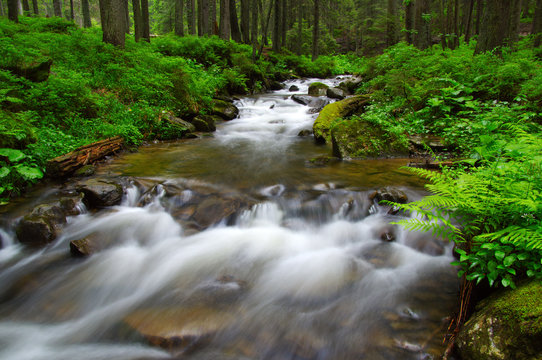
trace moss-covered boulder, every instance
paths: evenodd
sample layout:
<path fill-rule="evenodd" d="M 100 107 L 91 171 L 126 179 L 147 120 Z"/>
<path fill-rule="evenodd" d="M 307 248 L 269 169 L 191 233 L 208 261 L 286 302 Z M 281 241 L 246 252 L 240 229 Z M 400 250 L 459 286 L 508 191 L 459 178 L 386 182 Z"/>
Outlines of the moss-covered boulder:
<path fill-rule="evenodd" d="M 221 100 L 217 99 L 213 99 L 212 106 L 212 114 L 220 117 L 225 120 L 232 120 L 236 118 L 239 114 L 239 110 L 236 106 L 231 103 Z"/>
<path fill-rule="evenodd" d="M 187 135 L 195 131 L 196 131 L 196 127 L 189 122 L 168 113 L 160 120 L 158 128 L 156 131 L 156 138 L 160 140 L 173 140 L 182 138 L 187 137 Z"/>
<path fill-rule="evenodd" d="M 216 122 L 221 120 L 222 119 L 215 115 L 203 115 L 203 114 L 195 117 L 191 122 L 195 127 L 197 131 L 208 132 L 214 132 L 216 129 Z"/>
<path fill-rule="evenodd" d="M 368 96 L 360 95 L 329 104 L 323 108 L 313 126 L 313 132 L 316 141 L 320 143 L 331 142 L 331 135 L 330 130 L 333 122 L 340 118 L 346 117 L 355 113 L 361 113 L 369 101 Z"/>
<path fill-rule="evenodd" d="M 466 322 L 458 336 L 456 342 L 460 354 L 463 359 L 476 360 L 490 360 L 506 359 L 523 360 L 542 359 L 542 284 L 537 280 L 524 283 L 516 289 L 506 289 L 495 294 L 480 303 L 477 307 L 477 312 Z"/>
<path fill-rule="evenodd" d="M 308 94 L 312 96 L 325 96 L 328 88 L 329 88 L 329 86 L 323 83 L 319 82 L 315 82 L 310 84 L 308 90 Z"/>

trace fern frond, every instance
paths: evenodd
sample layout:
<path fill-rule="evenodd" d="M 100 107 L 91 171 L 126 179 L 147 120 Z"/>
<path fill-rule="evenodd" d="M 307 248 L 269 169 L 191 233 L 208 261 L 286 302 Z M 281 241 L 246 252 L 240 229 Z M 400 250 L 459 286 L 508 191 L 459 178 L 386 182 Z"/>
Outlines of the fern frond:
<path fill-rule="evenodd" d="M 542 233 L 540 227 L 522 227 L 514 225 L 498 231 L 477 236 L 474 240 L 495 241 L 499 241 L 502 243 L 506 243 L 522 247 L 528 250 L 542 250 Z"/>

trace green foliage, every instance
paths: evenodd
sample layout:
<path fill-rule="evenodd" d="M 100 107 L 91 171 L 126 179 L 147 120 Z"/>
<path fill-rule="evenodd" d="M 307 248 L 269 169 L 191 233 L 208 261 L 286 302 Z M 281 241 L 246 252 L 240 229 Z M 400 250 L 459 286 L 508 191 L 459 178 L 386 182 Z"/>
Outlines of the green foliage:
<path fill-rule="evenodd" d="M 42 178 L 44 174 L 41 169 L 30 156 L 27 155 L 20 150 L 8 148 L 0 148 L 0 204 L 5 203 L 7 197 L 18 193 L 22 187 L 37 180 Z"/>

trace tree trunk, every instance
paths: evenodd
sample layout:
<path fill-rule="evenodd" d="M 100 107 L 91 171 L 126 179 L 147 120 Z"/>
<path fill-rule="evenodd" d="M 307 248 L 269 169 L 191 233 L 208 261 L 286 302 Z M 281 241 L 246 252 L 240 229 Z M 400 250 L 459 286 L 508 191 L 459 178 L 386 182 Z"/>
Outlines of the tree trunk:
<path fill-rule="evenodd" d="M 288 11 L 288 1 L 286 0 L 282 0 L 282 8 L 281 29 L 281 46 L 286 46 L 286 38 L 288 27 L 288 18 L 289 20 Z"/>
<path fill-rule="evenodd" d="M 302 47 L 303 43 L 302 38 L 303 15 L 303 0 L 299 0 L 298 5 L 298 14 L 297 35 L 297 45 L 296 49 L 297 51 L 297 55 L 301 55 L 302 53 Z"/>
<path fill-rule="evenodd" d="M 70 18 L 69 20 L 73 22 L 74 21 L 75 21 L 74 4 L 73 0 L 70 0 Z"/>
<path fill-rule="evenodd" d="M 175 0 L 175 34 L 178 36 L 184 36 L 183 9 L 184 8 L 183 4 L 183 0 Z"/>
<path fill-rule="evenodd" d="M 453 47 L 455 50 L 459 44 L 459 0 L 455 0 L 454 11 L 454 23 L 453 21 L 454 29 Z"/>
<path fill-rule="evenodd" d="M 408 44 L 413 44 L 413 40 L 414 20 L 414 7 L 413 0 L 410 0 L 405 6 L 405 39 Z"/>
<path fill-rule="evenodd" d="M 256 60 L 256 52 L 258 44 L 258 5 L 257 0 L 250 0 L 252 17 L 251 20 L 251 31 L 252 53 L 252 59 L 254 63 Z"/>
<path fill-rule="evenodd" d="M 220 0 L 220 27 L 219 34 L 220 38 L 224 39 L 225 40 L 229 40 L 230 38 L 230 19 L 229 8 L 230 10 L 229 4 L 229 0 Z"/>
<path fill-rule="evenodd" d="M 210 20 L 211 22 L 210 13 L 210 9 L 209 4 L 210 6 L 210 0 L 205 0 L 201 0 L 201 6 L 202 4 L 201 13 L 202 31 L 204 36 L 209 36 L 212 34 Z"/>
<path fill-rule="evenodd" d="M 142 18 L 141 11 L 140 0 L 132 0 L 133 9 L 134 27 L 134 37 L 136 42 L 139 42 L 142 37 Z"/>
<path fill-rule="evenodd" d="M 129 4 L 129 0 L 123 0 L 124 7 L 125 21 L 125 32 L 126 34 L 130 34 L 130 21 Z M 69 0 L 72 1 L 74 0 Z"/>
<path fill-rule="evenodd" d="M 507 37 L 507 41 L 509 44 L 517 42 L 519 39 L 519 32 L 521 16 L 522 0 L 511 0 L 511 13 L 510 24 L 508 33 Z M 524 0 L 522 1 L 528 1 Z"/>
<path fill-rule="evenodd" d="M 415 4 L 415 35 L 413 36 L 414 44 L 417 48 L 421 49 L 425 49 L 430 47 L 431 43 L 430 20 L 427 19 L 425 15 L 430 13 L 430 4 L 429 0 L 417 0 Z"/>
<path fill-rule="evenodd" d="M 468 12 L 466 25 L 465 32 L 465 43 L 469 44 L 471 34 L 472 24 L 472 18 L 474 6 L 474 0 L 469 0 L 467 9 L 464 9 Z"/>
<path fill-rule="evenodd" d="M 397 25 L 398 21 L 397 10 L 397 0 L 387 0 L 387 18 L 386 23 L 387 21 L 386 28 L 386 46 L 389 47 L 397 43 L 397 30 L 398 26 Z"/>
<path fill-rule="evenodd" d="M 237 11 L 236 0 L 229 0 L 229 10 L 230 18 L 231 36 L 233 40 L 237 42 L 241 42 L 241 33 L 239 27 L 239 23 L 237 15 Z"/>
<path fill-rule="evenodd" d="M 251 44 L 250 37 L 250 0 L 241 0 L 241 29 L 243 42 L 246 44 Z"/>
<path fill-rule="evenodd" d="M 447 28 L 445 12 L 444 11 L 444 1 L 446 0 L 440 0 L 438 1 L 439 7 L 441 35 L 441 42 L 442 50 L 445 50 L 447 46 L 446 35 Z"/>
<path fill-rule="evenodd" d="M 28 0 L 22 0 L 23 15 L 25 16 L 29 16 L 30 12 L 30 8 Z"/>
<path fill-rule="evenodd" d="M 542 0 L 537 0 L 536 2 L 536 6 L 533 18 L 531 33 L 534 34 L 535 38 L 534 43 L 534 47 L 536 48 L 540 47 L 542 40 Z"/>
<path fill-rule="evenodd" d="M 202 37 L 204 33 L 203 30 L 203 0 L 197 0 L 197 24 L 198 36 Z"/>
<path fill-rule="evenodd" d="M 197 31 L 196 22 L 196 5 L 195 0 L 187 0 L 187 12 L 188 30 L 191 35 L 196 35 Z"/>
<path fill-rule="evenodd" d="M 281 47 L 280 40 L 281 36 L 281 26 L 280 28 L 281 20 L 281 0 L 273 0 L 274 8 L 274 17 L 272 39 L 272 47 L 273 51 L 280 51 Z"/>
<path fill-rule="evenodd" d="M 32 0 L 32 2 L 33 12 L 34 16 L 39 16 L 39 11 L 38 4 L 37 0 Z M 1 7 L 1 2 L 0 5 Z"/>
<path fill-rule="evenodd" d="M 510 34 L 513 12 L 513 0 L 492 0 L 486 2 L 485 10 L 483 16 L 478 40 L 476 49 L 476 53 L 482 53 L 496 49 L 499 53 L 499 48 L 507 42 L 507 38 Z"/>
<path fill-rule="evenodd" d="M 58 17 L 62 17 L 61 0 L 53 0 L 53 4 L 54 16 Z"/>
<path fill-rule="evenodd" d="M 482 14 L 484 6 L 484 0 L 477 0 L 477 8 L 475 26 L 475 34 L 478 35 L 480 34 L 480 30 L 481 24 Z"/>
<path fill-rule="evenodd" d="M 18 23 L 18 18 L 19 4 L 18 0 L 7 0 L 8 2 L 8 19 L 16 23 Z"/>
<path fill-rule="evenodd" d="M 92 26 L 91 22 L 90 11 L 89 0 L 81 0 L 82 13 L 83 21 L 83 26 L 84 28 L 88 28 Z"/>
<path fill-rule="evenodd" d="M 126 19 L 124 11 L 124 0 L 99 0 L 100 5 L 101 21 L 103 33 L 103 41 L 119 47 L 124 47 L 125 41 L 125 37 Z"/>
<path fill-rule="evenodd" d="M 141 6 L 141 38 L 146 41 L 150 43 L 150 26 L 149 11 L 148 0 L 141 0 L 140 4 Z"/>
<path fill-rule="evenodd" d="M 268 31 L 269 24 L 271 17 L 273 7 L 273 3 L 271 2 L 270 1 L 268 9 L 267 16 L 264 20 L 263 28 L 262 32 L 263 34 L 262 40 L 259 52 L 257 56 L 257 59 L 262 55 L 263 49 L 266 44 L 267 43 L 265 38 Z M 261 2 L 259 4 L 263 6 Z"/>
<path fill-rule="evenodd" d="M 312 55 L 312 61 L 314 61 L 318 58 L 319 52 L 318 46 L 319 38 L 319 0 L 314 0 L 314 21 L 313 34 Z"/>
<path fill-rule="evenodd" d="M 262 46 L 267 45 L 268 42 L 267 37 L 267 30 L 266 21 L 268 22 L 269 18 L 269 14 L 267 17 L 263 16 L 264 14 L 264 3 L 262 3 L 262 0 L 258 0 L 259 13 L 263 15 L 260 17 L 261 21 L 260 27 L 261 31 L 262 42 Z M 268 8 L 270 9 L 273 7 L 271 6 Z"/>

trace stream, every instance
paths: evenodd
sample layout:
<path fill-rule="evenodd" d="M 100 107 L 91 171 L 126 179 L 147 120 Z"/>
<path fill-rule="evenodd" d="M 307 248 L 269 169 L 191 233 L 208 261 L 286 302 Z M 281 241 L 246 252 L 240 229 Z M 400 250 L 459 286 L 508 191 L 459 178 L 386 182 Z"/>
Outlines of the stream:
<path fill-rule="evenodd" d="M 36 189 L 30 196 L 13 204 L 0 223 L 0 360 L 195 359 L 438 359 L 445 349 L 443 339 L 456 306 L 459 286 L 450 245 L 425 233 L 410 233 L 390 223 L 404 218 L 404 214 L 391 215 L 389 206 L 381 206 L 369 198 L 375 190 L 392 185 L 413 201 L 425 195 L 422 181 L 401 168 L 408 159 L 333 161 L 321 167 L 309 160 L 330 153 L 329 147 L 314 144 L 312 136 L 298 137 L 300 131 L 310 129 L 317 115 L 292 100 L 288 87 L 294 83 L 306 95 L 310 79 L 286 82 L 286 89 L 256 96 L 247 96 L 235 102 L 241 113 L 237 119 L 219 124 L 213 136 L 145 145 L 136 153 L 126 153 L 99 167 L 95 177 L 123 178 L 124 190 L 122 204 L 97 211 L 81 210 L 82 214 L 69 218 L 56 241 L 38 250 L 18 244 L 13 226 L 25 210 L 61 191 L 66 184 L 50 184 Z M 99 249 L 86 259 L 70 256 L 70 241 L 89 238 L 99 242 Z M 329 78 L 328 85 L 336 84 L 341 80 Z"/>

